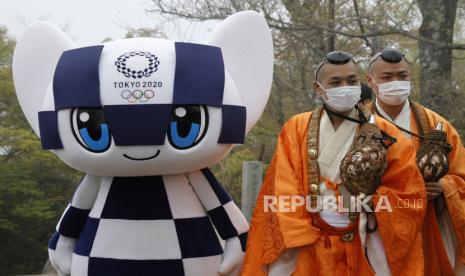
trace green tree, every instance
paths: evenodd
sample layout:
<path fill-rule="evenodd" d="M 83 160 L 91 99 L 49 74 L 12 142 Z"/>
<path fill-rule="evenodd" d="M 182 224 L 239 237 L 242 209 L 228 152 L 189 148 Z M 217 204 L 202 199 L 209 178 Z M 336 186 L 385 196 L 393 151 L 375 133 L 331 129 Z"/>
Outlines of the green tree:
<path fill-rule="evenodd" d="M 40 272 L 47 258 L 47 242 L 80 177 L 80 173 L 73 170 L 64 164 L 53 154 L 42 150 L 39 140 L 26 121 L 18 104 L 13 85 L 11 65 L 13 51 L 15 43 L 8 35 L 6 28 L 0 28 L 0 242 L 0 275 L 35 273 Z"/>

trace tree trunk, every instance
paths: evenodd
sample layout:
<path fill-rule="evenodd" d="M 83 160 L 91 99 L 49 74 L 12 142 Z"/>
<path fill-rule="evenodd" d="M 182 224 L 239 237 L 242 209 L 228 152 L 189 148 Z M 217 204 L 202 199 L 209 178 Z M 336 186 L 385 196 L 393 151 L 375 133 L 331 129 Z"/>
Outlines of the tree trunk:
<path fill-rule="evenodd" d="M 420 75 L 420 94 L 422 103 L 447 118 L 451 119 L 452 117 L 455 89 L 452 85 L 452 49 L 445 47 L 441 47 L 422 40 L 418 40 L 420 64 L 421 68 Z M 420 36 L 428 40 L 446 44 L 452 44 L 453 40 L 454 28 L 457 6 L 457 0 L 417 0 L 418 6 L 422 14 L 423 18 L 419 31 Z"/>
<path fill-rule="evenodd" d="M 288 0 L 283 0 L 284 5 L 291 17 L 291 21 L 296 24 L 303 26 L 312 25 L 320 20 L 321 20 L 321 15 L 325 13 L 325 7 L 321 5 L 320 0 L 306 0 L 302 1 Z M 301 39 L 304 44 L 300 47 L 305 47 L 303 51 L 310 51 L 313 60 L 322 60 L 326 55 L 327 46 L 324 40 L 325 34 L 323 30 L 319 29 L 312 29 L 300 32 Z"/>
<path fill-rule="evenodd" d="M 334 30 L 335 26 L 334 27 L 335 17 L 335 0 L 329 0 L 328 3 L 329 14 L 328 27 L 333 30 Z M 334 33 L 329 35 L 328 39 L 327 52 L 335 51 L 336 45 L 336 36 Z"/>

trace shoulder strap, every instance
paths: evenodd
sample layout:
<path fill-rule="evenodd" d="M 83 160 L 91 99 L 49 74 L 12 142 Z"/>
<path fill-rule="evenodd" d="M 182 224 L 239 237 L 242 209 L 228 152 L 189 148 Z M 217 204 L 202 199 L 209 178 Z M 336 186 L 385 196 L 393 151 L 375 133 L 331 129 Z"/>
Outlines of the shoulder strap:
<path fill-rule="evenodd" d="M 309 193 L 311 197 L 311 203 L 312 205 L 317 203 L 316 197 L 319 193 L 319 175 L 318 160 L 319 130 L 319 126 L 322 112 L 323 108 L 321 107 L 313 111 L 310 119 L 308 124 L 307 137 L 307 143 L 308 177 Z"/>
<path fill-rule="evenodd" d="M 418 131 L 421 136 L 422 136 L 431 129 L 427 115 L 424 107 L 418 103 L 414 101 L 410 101 L 410 105 L 413 113 L 415 121 L 417 124 Z"/>

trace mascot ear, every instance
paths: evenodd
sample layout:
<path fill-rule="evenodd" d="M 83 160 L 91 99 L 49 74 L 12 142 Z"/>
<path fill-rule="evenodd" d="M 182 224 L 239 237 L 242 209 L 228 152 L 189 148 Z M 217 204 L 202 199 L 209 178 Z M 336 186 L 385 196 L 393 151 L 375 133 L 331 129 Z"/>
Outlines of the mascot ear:
<path fill-rule="evenodd" d="M 70 38 L 62 31 L 58 28 L 46 22 L 36 22 L 27 26 L 17 41 L 13 57 L 13 76 L 16 93 L 21 107 L 29 123 L 39 137 L 39 130 L 38 113 L 42 108 L 47 90 L 52 80 L 57 63 L 63 51 L 73 48 L 74 46 Z"/>
<path fill-rule="evenodd" d="M 246 132 L 250 131 L 260 117 L 265 107 L 268 100 L 271 88 L 273 76 L 273 44 L 270 30 L 263 16 L 256 12 L 252 11 L 244 11 L 235 14 L 227 18 L 217 27 L 212 32 L 207 39 L 206 44 L 221 47 L 225 66 L 227 71 L 232 77 L 239 91 L 243 103 L 247 109 L 247 113 Z"/>

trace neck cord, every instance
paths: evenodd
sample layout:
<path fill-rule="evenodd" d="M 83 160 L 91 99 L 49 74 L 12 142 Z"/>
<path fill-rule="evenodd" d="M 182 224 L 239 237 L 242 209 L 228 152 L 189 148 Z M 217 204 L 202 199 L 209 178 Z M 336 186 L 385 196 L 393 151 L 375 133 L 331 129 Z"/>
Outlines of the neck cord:
<path fill-rule="evenodd" d="M 359 115 L 360 120 L 338 113 L 328 109 L 325 105 L 324 109 L 328 114 L 330 116 L 336 116 L 349 121 L 357 123 L 361 125 L 368 123 L 368 119 L 364 116 L 362 111 L 360 110 L 358 106 L 354 106 L 357 111 Z M 391 136 L 382 130 L 380 129 L 382 136 L 375 139 L 380 141 L 386 149 L 388 148 L 393 144 L 397 142 L 397 139 Z M 390 142 L 389 144 L 385 143 L 386 139 Z"/>
<path fill-rule="evenodd" d="M 392 121 L 386 118 L 382 115 L 381 114 L 377 107 L 376 108 L 376 103 L 373 103 L 373 106 L 376 114 L 384 119 L 388 120 L 390 122 L 400 130 L 406 133 L 416 137 L 422 140 L 425 138 L 423 136 L 412 132 L 396 124 Z"/>

